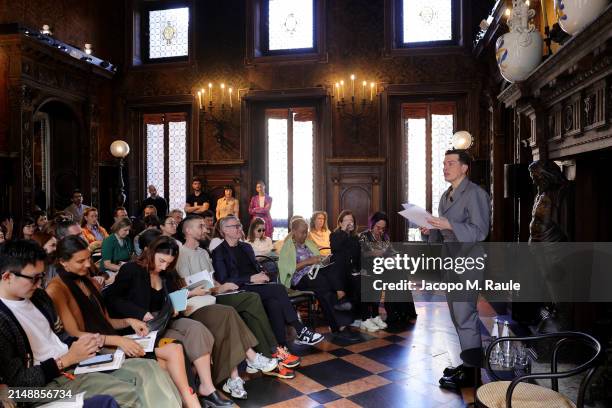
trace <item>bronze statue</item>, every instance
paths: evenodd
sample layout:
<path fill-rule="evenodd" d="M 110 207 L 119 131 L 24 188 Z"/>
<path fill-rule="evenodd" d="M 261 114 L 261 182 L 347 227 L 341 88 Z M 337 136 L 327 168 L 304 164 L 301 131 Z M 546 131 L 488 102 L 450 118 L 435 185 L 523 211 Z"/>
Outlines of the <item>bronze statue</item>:
<path fill-rule="evenodd" d="M 539 160 L 530 164 L 529 169 L 531 178 L 537 187 L 538 192 L 533 205 L 532 214 L 532 219 L 530 225 L 530 235 L 529 242 L 563 242 L 568 241 L 568 237 L 561 225 L 561 210 L 567 191 L 568 181 L 557 164 L 552 161 L 543 160 Z"/>

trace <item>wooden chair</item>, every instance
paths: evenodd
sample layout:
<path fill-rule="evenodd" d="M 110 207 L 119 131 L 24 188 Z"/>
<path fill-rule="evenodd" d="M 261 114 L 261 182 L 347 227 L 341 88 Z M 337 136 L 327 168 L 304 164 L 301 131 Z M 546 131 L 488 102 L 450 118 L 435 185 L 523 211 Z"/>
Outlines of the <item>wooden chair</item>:
<path fill-rule="evenodd" d="M 476 406 L 488 408 L 547 408 L 551 407 L 560 408 L 583 408 L 586 388 L 599 364 L 603 353 L 600 343 L 590 335 L 578 332 L 559 332 L 526 337 L 505 337 L 497 339 L 488 346 L 485 358 L 485 363 L 488 375 L 495 381 L 478 387 L 476 394 Z M 550 372 L 531 373 L 520 376 L 511 381 L 501 381 L 490 365 L 490 354 L 496 345 L 507 341 L 514 342 L 535 342 L 551 339 L 558 339 L 552 349 Z M 558 359 L 559 349 L 571 343 L 578 343 L 590 349 L 594 353 L 588 360 L 575 368 L 564 372 L 558 372 Z M 587 373 L 581 383 L 576 404 L 558 391 L 558 379 L 571 377 L 586 371 Z M 529 382 L 538 379 L 551 379 L 552 389 Z"/>

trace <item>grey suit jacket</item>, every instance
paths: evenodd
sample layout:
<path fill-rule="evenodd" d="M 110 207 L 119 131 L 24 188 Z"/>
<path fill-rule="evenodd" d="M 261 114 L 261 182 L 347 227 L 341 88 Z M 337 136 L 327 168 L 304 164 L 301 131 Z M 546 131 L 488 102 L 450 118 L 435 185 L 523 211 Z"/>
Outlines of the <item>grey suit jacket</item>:
<path fill-rule="evenodd" d="M 489 233 L 490 223 L 490 199 L 488 194 L 479 186 L 471 181 L 466 177 L 460 184 L 450 200 L 449 195 L 451 187 L 441 197 L 438 209 L 438 216 L 447 218 L 453 229 L 451 230 L 431 230 L 428 239 L 429 242 L 476 242 L 485 240 Z"/>

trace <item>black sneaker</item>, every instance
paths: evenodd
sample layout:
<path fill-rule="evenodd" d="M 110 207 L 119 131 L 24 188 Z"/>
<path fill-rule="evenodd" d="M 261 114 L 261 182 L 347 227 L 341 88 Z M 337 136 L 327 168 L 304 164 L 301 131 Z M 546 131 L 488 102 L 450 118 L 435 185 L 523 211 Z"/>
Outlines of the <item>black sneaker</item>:
<path fill-rule="evenodd" d="M 297 344 L 308 345 L 315 345 L 323 341 L 324 337 L 320 334 L 310 330 L 305 326 L 300 333 L 295 341 Z"/>

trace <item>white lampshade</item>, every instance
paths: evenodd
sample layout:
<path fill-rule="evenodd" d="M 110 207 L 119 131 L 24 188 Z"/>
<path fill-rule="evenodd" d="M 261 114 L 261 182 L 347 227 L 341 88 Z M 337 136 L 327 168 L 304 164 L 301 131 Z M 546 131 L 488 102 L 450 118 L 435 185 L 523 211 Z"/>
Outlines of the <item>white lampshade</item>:
<path fill-rule="evenodd" d="M 110 149 L 112 155 L 117 158 L 124 158 L 128 155 L 130 150 L 129 146 L 125 141 L 121 140 L 116 140 L 111 144 Z"/>
<path fill-rule="evenodd" d="M 473 141 L 473 137 L 469 132 L 462 130 L 463 131 L 458 131 L 453 135 L 452 140 L 452 144 L 455 149 L 462 150 L 467 149 L 472 146 Z"/>

